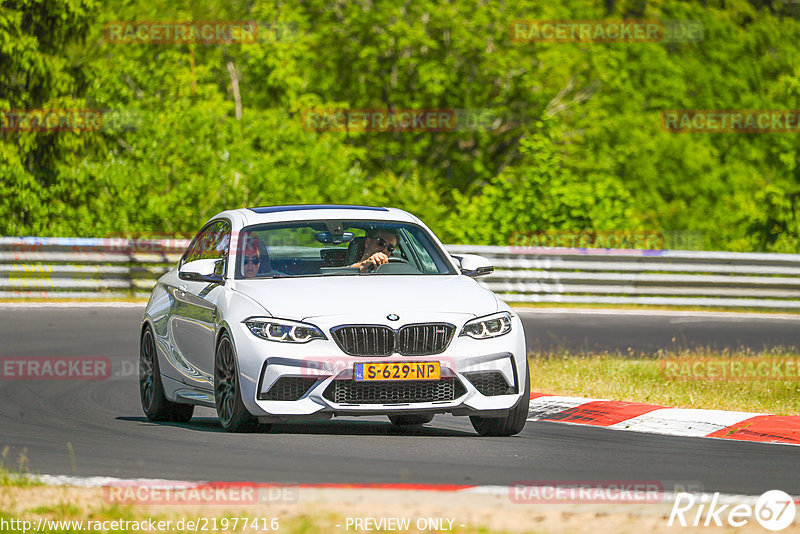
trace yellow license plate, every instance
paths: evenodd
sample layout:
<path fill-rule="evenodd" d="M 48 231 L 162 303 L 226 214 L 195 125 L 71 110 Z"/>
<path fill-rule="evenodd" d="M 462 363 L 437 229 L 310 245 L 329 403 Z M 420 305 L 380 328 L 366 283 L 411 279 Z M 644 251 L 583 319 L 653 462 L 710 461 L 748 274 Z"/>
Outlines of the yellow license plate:
<path fill-rule="evenodd" d="M 354 366 L 354 381 L 362 381 L 401 380 L 438 380 L 441 376 L 439 362 L 393 362 L 391 363 L 356 363 Z"/>

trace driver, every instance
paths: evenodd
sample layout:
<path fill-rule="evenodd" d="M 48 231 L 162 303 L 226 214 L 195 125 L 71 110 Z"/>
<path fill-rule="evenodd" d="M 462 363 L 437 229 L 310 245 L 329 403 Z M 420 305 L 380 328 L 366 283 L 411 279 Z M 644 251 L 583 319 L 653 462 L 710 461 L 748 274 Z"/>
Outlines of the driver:
<path fill-rule="evenodd" d="M 373 271 L 379 266 L 389 262 L 389 257 L 397 247 L 398 239 L 397 235 L 393 230 L 384 228 L 378 228 L 368 231 L 365 241 L 364 251 L 360 261 L 349 266 L 352 267 L 358 267 L 361 272 Z"/>

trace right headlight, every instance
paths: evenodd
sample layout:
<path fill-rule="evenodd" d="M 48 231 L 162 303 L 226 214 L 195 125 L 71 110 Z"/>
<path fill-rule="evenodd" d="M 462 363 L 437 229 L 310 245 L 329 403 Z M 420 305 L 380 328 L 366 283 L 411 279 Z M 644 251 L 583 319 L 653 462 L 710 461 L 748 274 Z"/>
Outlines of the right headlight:
<path fill-rule="evenodd" d="M 288 343 L 305 343 L 317 339 L 327 339 L 325 335 L 315 326 L 307 323 L 274 318 L 251 318 L 244 322 L 250 330 L 255 336 L 267 340 Z"/>
<path fill-rule="evenodd" d="M 460 332 L 459 336 L 468 336 L 477 339 L 484 339 L 496 337 L 504 335 L 511 331 L 512 322 L 511 315 L 507 312 L 501 312 L 492 315 L 481 317 L 471 320 L 464 325 Z"/>

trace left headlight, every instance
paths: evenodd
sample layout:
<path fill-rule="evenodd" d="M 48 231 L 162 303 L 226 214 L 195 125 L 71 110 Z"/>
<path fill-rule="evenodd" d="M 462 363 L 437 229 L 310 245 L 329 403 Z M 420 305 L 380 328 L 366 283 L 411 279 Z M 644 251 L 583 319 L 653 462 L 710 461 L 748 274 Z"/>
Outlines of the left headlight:
<path fill-rule="evenodd" d="M 512 323 L 510 314 L 506 312 L 499 313 L 474 319 L 466 323 L 458 336 L 468 336 L 477 339 L 486 339 L 501 336 L 511 331 Z"/>
<path fill-rule="evenodd" d="M 315 325 L 282 319 L 270 318 L 252 318 L 245 321 L 245 323 L 252 333 L 260 338 L 272 341 L 288 343 L 306 343 L 316 339 L 327 339 L 325 335 Z"/>

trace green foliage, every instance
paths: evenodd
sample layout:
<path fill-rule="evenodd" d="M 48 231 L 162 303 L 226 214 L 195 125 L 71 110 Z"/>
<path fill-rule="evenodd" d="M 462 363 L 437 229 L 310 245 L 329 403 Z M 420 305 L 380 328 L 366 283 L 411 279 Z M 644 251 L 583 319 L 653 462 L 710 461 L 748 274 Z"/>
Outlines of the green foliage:
<path fill-rule="evenodd" d="M 694 232 L 705 236 L 705 247 L 719 250 L 800 252 L 800 166 L 796 134 L 670 133 L 660 128 L 661 111 L 675 109 L 800 109 L 800 14 L 791 3 L 733 0 L 698 3 L 676 0 L 655 2 L 566 0 L 553 4 L 529 1 L 508 4 L 465 0 L 443 4 L 431 1 L 334 3 L 318 0 L 292 4 L 268 1 L 191 3 L 76 0 L 7 0 L 0 8 L 0 109 L 105 109 L 102 131 L 0 132 L 0 235 L 105 235 L 111 233 L 192 233 L 212 214 L 231 207 L 287 203 L 343 202 L 399 206 L 419 215 L 447 242 L 506 244 L 514 232 L 565 230 Z M 685 43 L 514 43 L 508 31 L 513 20 L 622 19 L 692 20 L 703 24 L 703 40 Z M 303 123 L 304 109 L 468 109 L 491 119 L 444 132 L 314 132 Z M 105 41 L 104 26 L 108 21 L 254 20 L 259 24 L 258 42 L 239 44 L 122 44 Z"/>
<path fill-rule="evenodd" d="M 94 0 L 77 1 L 71 0 L 10 0 L 0 4 L 0 111 L 34 109 L 86 108 L 82 95 L 84 88 L 80 69 L 70 57 L 70 46 L 79 43 L 90 22 L 90 13 L 97 4 Z M 85 147 L 85 139 L 70 132 L 0 132 L 0 212 L 5 220 L 0 227 L 0 233 L 15 235 L 22 233 L 48 234 L 48 220 L 55 215 L 50 201 L 53 190 L 59 188 L 62 179 L 57 172 L 57 166 L 75 164 Z"/>
<path fill-rule="evenodd" d="M 632 213 L 632 199 L 618 178 L 603 172 L 591 171 L 582 176 L 572 172 L 566 162 L 570 156 L 566 143 L 559 143 L 539 122 L 537 132 L 524 137 L 520 143 L 521 160 L 519 164 L 502 172 L 481 190 L 481 195 L 470 197 L 456 192 L 457 211 L 448 221 L 447 231 L 460 243 L 486 243 L 507 246 L 515 232 L 544 231 L 555 228 L 565 230 L 604 229 L 629 229 Z M 464 225 L 463 221 L 470 221 L 470 225 Z"/>

